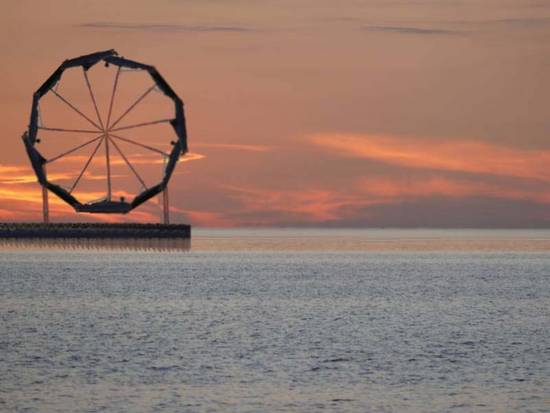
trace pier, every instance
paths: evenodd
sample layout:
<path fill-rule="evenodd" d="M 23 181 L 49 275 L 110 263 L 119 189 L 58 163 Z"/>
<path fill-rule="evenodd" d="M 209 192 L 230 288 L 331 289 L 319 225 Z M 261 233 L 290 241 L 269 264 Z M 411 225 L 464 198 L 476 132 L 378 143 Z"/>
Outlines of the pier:
<path fill-rule="evenodd" d="M 30 238 L 53 239 L 69 238 L 74 239 L 183 239 L 190 239 L 191 235 L 191 226 L 184 224 L 148 224 L 126 223 L 8 223 L 0 223 L 0 239 L 26 239 Z"/>

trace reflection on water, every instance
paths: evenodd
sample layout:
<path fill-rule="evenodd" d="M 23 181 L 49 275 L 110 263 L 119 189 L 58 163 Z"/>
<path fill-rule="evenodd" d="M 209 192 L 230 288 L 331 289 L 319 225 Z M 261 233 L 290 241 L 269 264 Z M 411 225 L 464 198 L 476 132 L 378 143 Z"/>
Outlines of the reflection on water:
<path fill-rule="evenodd" d="M 550 251 L 550 230 L 491 230 L 469 229 L 196 229 L 193 236 L 193 251 L 354 251 L 358 252 L 425 251 L 487 252 L 492 251 L 528 251 L 539 252 Z"/>
<path fill-rule="evenodd" d="M 157 251 L 161 252 L 170 251 L 189 251 L 191 246 L 191 240 L 182 238 L 129 238 L 125 239 L 71 238 L 35 238 L 31 239 L 17 238 L 0 239 L 0 249 L 4 250 L 37 249 L 43 249 L 96 250 L 145 251 Z"/>

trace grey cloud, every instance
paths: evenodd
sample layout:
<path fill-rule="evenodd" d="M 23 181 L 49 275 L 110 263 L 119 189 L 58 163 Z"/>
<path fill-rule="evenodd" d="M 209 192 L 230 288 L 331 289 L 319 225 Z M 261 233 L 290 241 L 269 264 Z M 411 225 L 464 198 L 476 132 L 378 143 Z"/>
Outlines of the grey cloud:
<path fill-rule="evenodd" d="M 507 19 L 493 20 L 488 22 L 500 25 L 504 25 L 522 28 L 543 27 L 550 25 L 550 18 L 511 18 Z"/>
<path fill-rule="evenodd" d="M 239 26 L 197 25 L 162 24 L 137 24 L 108 22 L 90 22 L 78 25 L 81 27 L 101 29 L 109 29 L 128 30 L 143 31 L 166 32 L 248 32 L 253 30 L 249 28 Z"/>
<path fill-rule="evenodd" d="M 444 29 L 424 28 L 411 27 L 399 26 L 362 26 L 361 29 L 366 31 L 377 32 L 384 32 L 400 34 L 409 35 L 456 35 L 463 34 L 464 32 L 453 30 Z"/>
<path fill-rule="evenodd" d="M 480 20 L 476 19 L 468 20 L 452 20 L 440 21 L 441 24 L 451 24 L 467 28 L 479 32 L 484 30 L 505 29 L 524 29 L 544 27 L 550 26 L 550 17 L 544 17 L 534 18 L 526 17 L 524 18 L 514 18 L 492 19 L 488 19 Z"/>
<path fill-rule="evenodd" d="M 345 227 L 417 228 L 550 228 L 550 221 L 548 211 L 548 204 L 517 200 L 504 200 L 500 198 L 488 197 L 455 198 L 431 197 L 427 199 L 375 205 L 367 207 L 363 210 L 353 211 L 354 218 L 350 218 L 327 224 L 324 226 Z"/>

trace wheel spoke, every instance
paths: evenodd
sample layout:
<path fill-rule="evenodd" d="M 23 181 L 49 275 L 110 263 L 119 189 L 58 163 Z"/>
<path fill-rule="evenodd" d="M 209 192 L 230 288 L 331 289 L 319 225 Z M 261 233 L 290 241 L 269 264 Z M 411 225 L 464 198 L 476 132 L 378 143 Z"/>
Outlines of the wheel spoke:
<path fill-rule="evenodd" d="M 39 126 L 38 129 L 49 131 L 63 132 L 80 133 L 90 133 L 97 134 L 98 132 L 99 131 L 93 130 L 88 130 L 74 129 L 56 128 L 52 128 Z"/>
<path fill-rule="evenodd" d="M 47 163 L 51 163 L 59 159 L 76 151 L 100 139 L 105 135 L 101 134 L 95 138 L 75 147 L 65 152 L 50 159 L 46 161 Z"/>
<path fill-rule="evenodd" d="M 92 90 L 90 82 L 88 76 L 87 72 L 83 67 L 83 72 L 87 87 L 89 91 L 91 99 L 93 103 L 96 114 L 100 125 L 101 125 L 101 129 L 104 129 L 104 127 L 98 108 L 95 97 Z"/>
<path fill-rule="evenodd" d="M 172 121 L 172 119 L 162 119 L 160 120 L 159 120 L 147 122 L 136 124 L 125 126 L 120 127 L 112 129 L 109 130 L 111 131 L 118 131 L 147 126 L 156 124 L 165 123 Z"/>
<path fill-rule="evenodd" d="M 103 129 L 78 109 L 66 99 L 58 93 L 53 89 L 50 89 L 55 95 L 56 96 L 67 105 L 77 113 L 89 122 L 100 131 L 104 130 Z"/>
<path fill-rule="evenodd" d="M 107 139 L 111 142 L 117 151 L 121 156 L 129 168 L 134 174 L 135 176 L 141 184 L 144 190 L 147 190 L 147 187 L 144 181 L 124 154 L 117 144 L 112 138 L 111 140 L 109 135 L 107 135 Z"/>
<path fill-rule="evenodd" d="M 109 144 L 109 140 L 106 135 L 105 140 L 104 138 L 105 150 L 106 167 L 107 171 L 107 198 L 110 202 L 111 198 L 111 172 L 110 163 Z"/>
<path fill-rule="evenodd" d="M 102 135 L 103 139 L 101 139 L 88 159 L 82 170 L 69 191 L 69 193 L 72 193 L 78 184 L 83 175 L 87 169 L 93 158 L 97 152 L 102 143 L 106 136 Z"/>
<path fill-rule="evenodd" d="M 156 84 L 152 86 L 139 97 L 122 115 L 111 125 L 107 128 L 110 130 L 117 124 L 138 104 L 153 90 L 156 88 Z"/>
<path fill-rule="evenodd" d="M 109 136 L 113 137 L 113 138 L 121 140 L 135 145 L 143 148 L 160 154 L 166 157 L 169 157 L 169 154 L 166 153 L 161 150 L 158 149 L 135 141 L 128 138 L 127 138 L 110 133 L 109 132 Z"/>
<path fill-rule="evenodd" d="M 113 86 L 112 94 L 111 95 L 109 108 L 108 112 L 107 123 L 106 121 L 107 128 L 109 128 L 112 112 L 114 101 L 116 91 L 118 83 L 119 76 L 121 71 L 121 67 L 119 66 L 116 74 Z"/>

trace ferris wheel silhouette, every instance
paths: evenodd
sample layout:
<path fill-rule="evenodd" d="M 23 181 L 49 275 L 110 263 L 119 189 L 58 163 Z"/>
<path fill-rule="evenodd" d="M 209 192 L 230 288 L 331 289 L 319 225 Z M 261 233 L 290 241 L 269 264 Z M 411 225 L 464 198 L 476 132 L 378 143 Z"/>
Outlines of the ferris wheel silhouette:
<path fill-rule="evenodd" d="M 33 169 L 46 197 L 49 190 L 79 212 L 96 213 L 128 213 L 153 197 L 166 190 L 179 158 L 187 152 L 187 137 L 183 102 L 160 74 L 155 67 L 121 57 L 114 49 L 65 60 L 34 94 L 28 130 L 22 136 Z M 99 178 L 105 181 L 104 194 L 100 199 L 85 200 L 76 193 L 86 175 L 97 180 L 90 172 L 92 164 L 97 172 L 101 156 L 104 171 Z M 115 68 L 114 78 L 109 86 L 108 101 L 105 109 L 100 105 L 96 88 L 98 84 L 91 81 L 89 73 L 93 67 L 99 67 L 101 61 L 105 68 Z M 134 92 L 132 83 L 128 83 L 129 93 L 121 93 L 121 75 L 127 71 L 144 74 L 151 84 L 134 99 L 123 104 L 123 100 Z M 138 155 L 133 148 L 159 157 L 162 165 L 162 173 L 155 183 L 145 177 L 135 164 L 143 163 L 144 155 Z M 124 190 L 128 183 L 123 184 L 122 195 L 116 198 L 113 180 L 117 175 L 113 173 L 113 167 L 125 166 L 139 188 L 133 195 Z M 55 101 L 77 118 L 69 122 L 69 114 L 58 116 L 55 124 L 46 123 L 42 111 L 47 99 Z M 161 95 L 170 112 L 164 117 L 153 119 L 146 118 L 160 105 L 150 106 L 140 112 L 138 108 L 155 92 Z M 75 92 L 75 88 L 67 88 L 75 98 L 71 100 L 60 88 L 68 72 L 80 71 L 85 91 Z M 63 182 L 55 182 L 54 176 L 47 176 L 51 165 L 62 165 L 69 174 L 65 173 Z M 59 152 L 48 154 L 42 147 L 46 143 L 53 145 Z M 74 101 L 82 102 L 85 97 L 92 109 L 87 112 Z M 151 132 L 151 126 L 169 126 L 162 129 L 162 140 L 157 132 Z M 72 161 L 77 158 L 83 162 L 77 169 Z M 168 199 L 165 195 L 165 222 L 167 218 Z M 125 107 L 120 113 L 115 114 L 114 106 Z M 91 150 L 85 157 L 74 155 Z M 45 198 L 45 220 L 47 220 L 47 203 Z M 166 146 L 160 149 L 159 142 Z M 126 132 L 131 132 L 132 136 L 126 136 Z"/>

